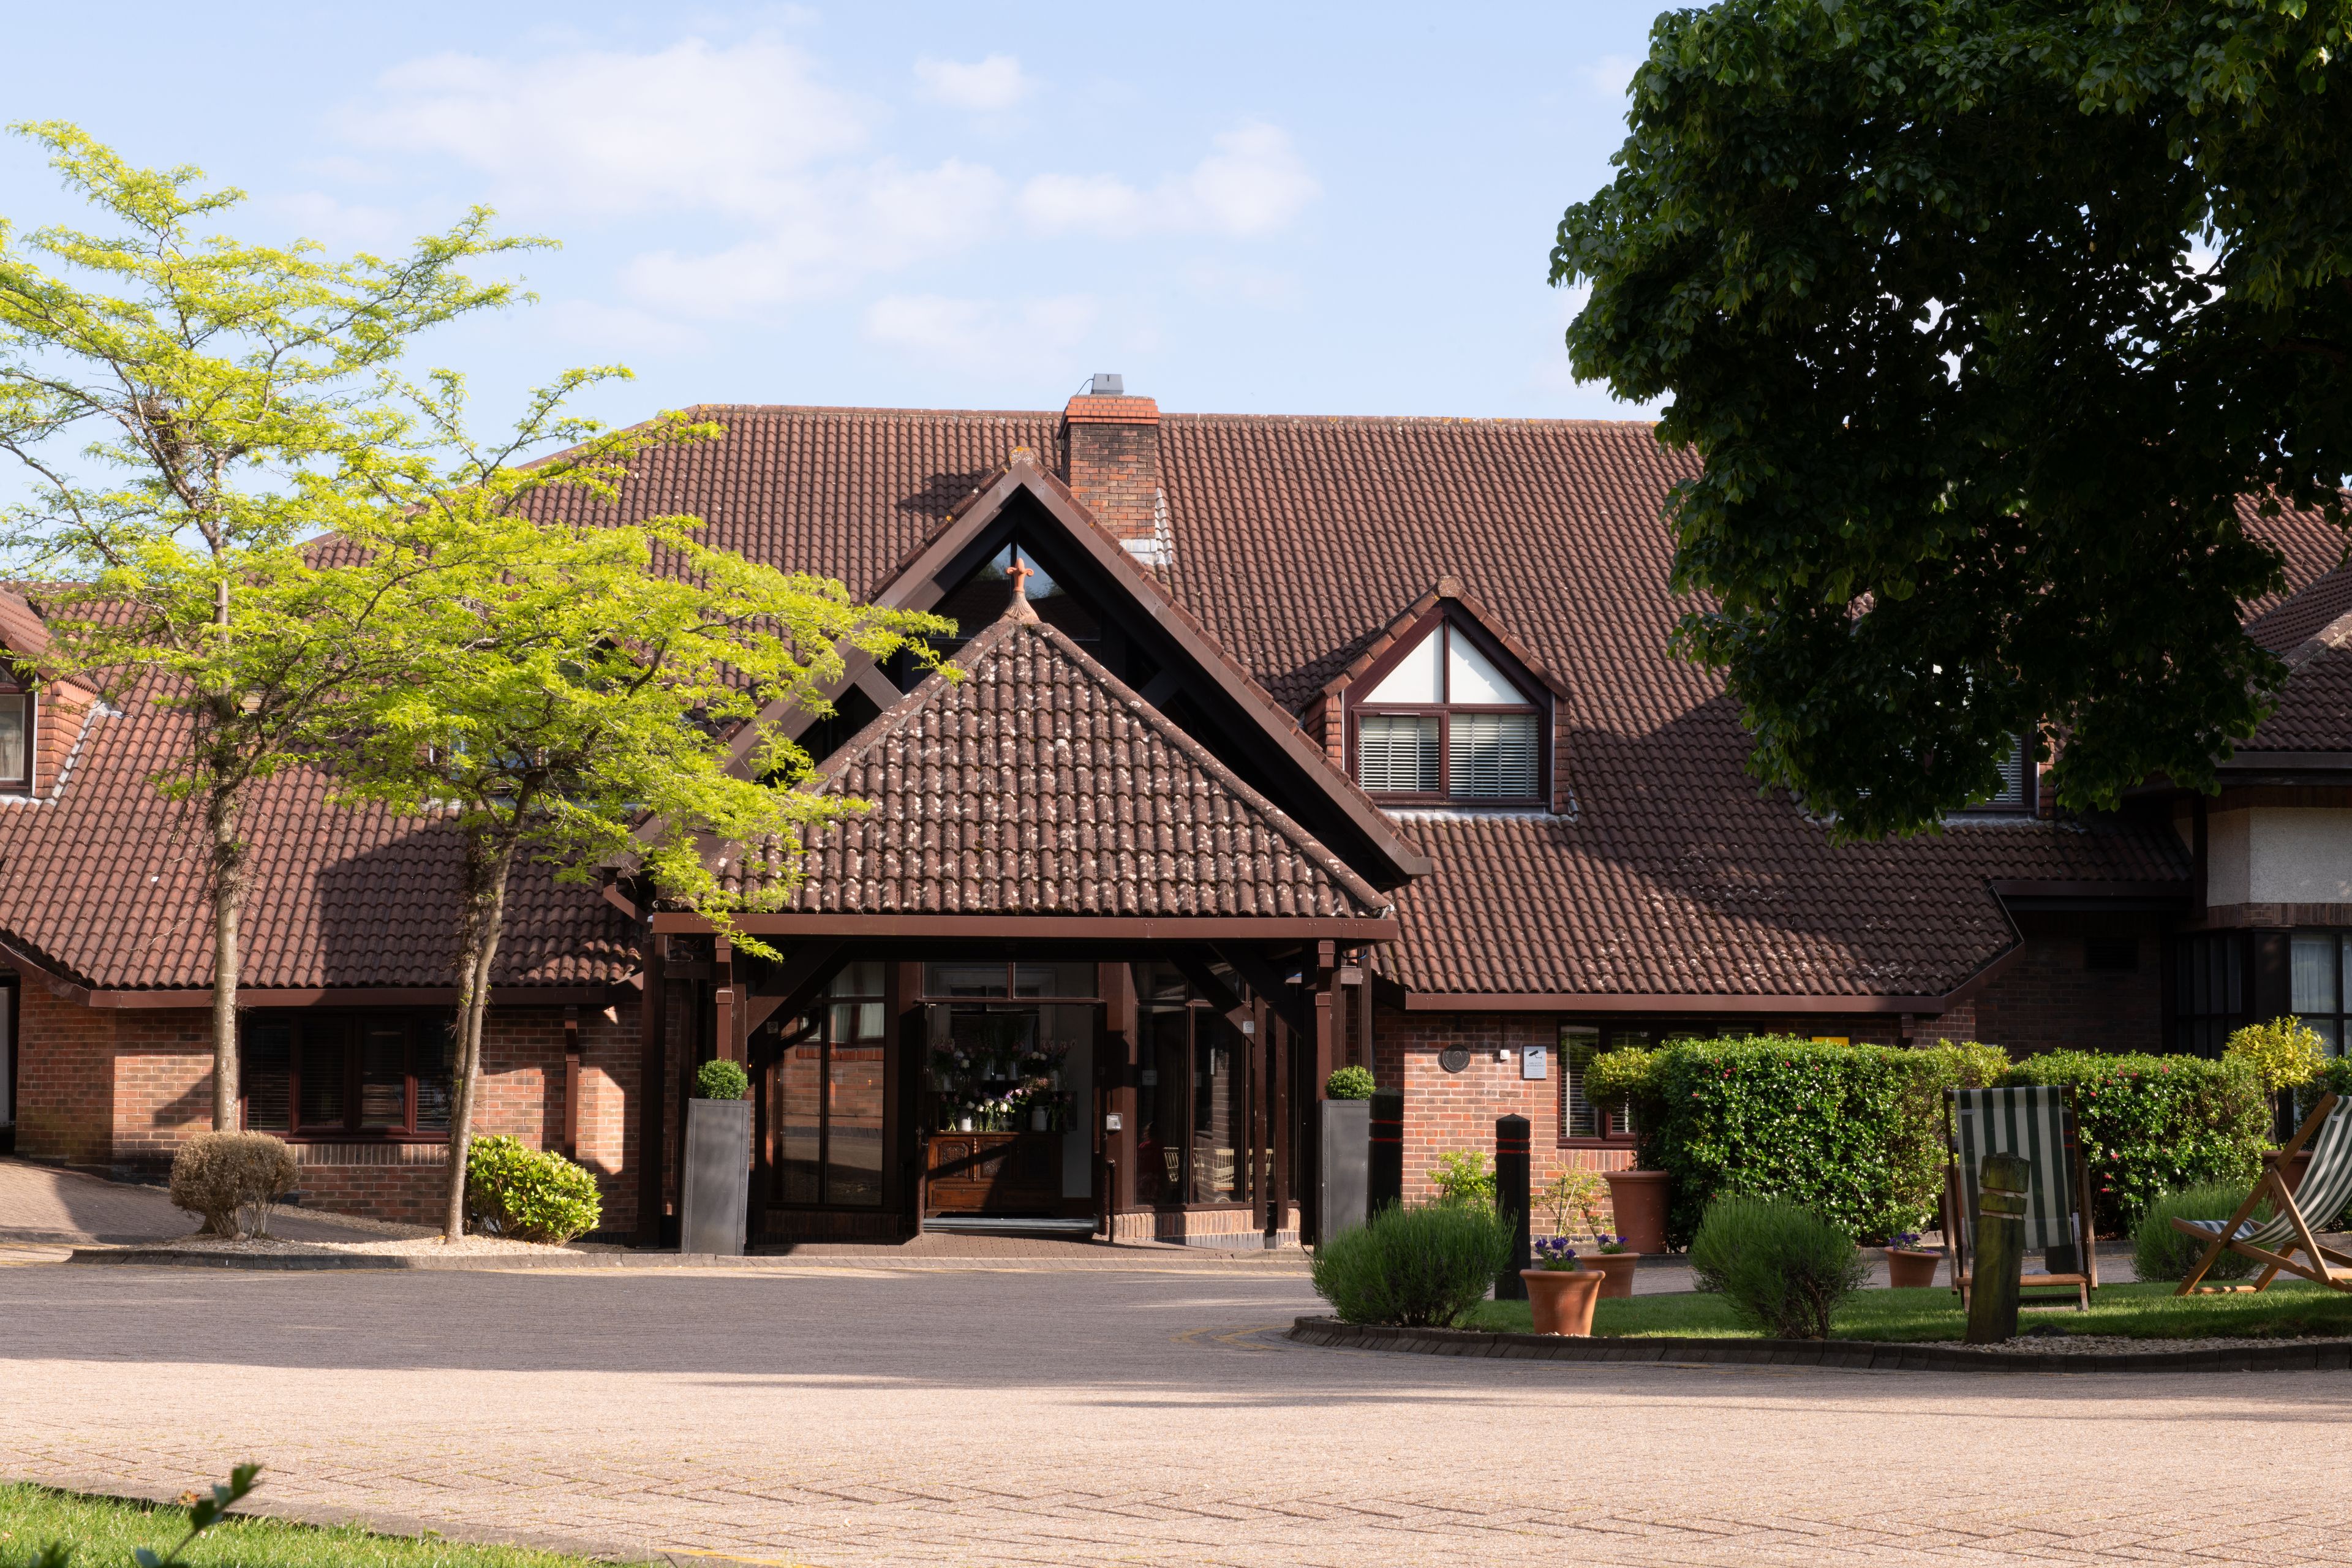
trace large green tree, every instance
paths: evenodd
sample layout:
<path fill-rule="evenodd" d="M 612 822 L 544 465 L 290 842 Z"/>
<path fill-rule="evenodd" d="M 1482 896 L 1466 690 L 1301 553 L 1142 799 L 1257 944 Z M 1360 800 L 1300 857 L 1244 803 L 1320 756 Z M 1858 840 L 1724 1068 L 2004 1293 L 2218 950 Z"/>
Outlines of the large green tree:
<path fill-rule="evenodd" d="M 2352 469 L 2352 0 L 1734 0 L 1657 19 L 1612 184 L 1562 218 L 1551 278 L 1591 290 L 1567 335 L 1573 368 L 1633 400 L 1667 399 L 1658 431 L 1704 461 L 1672 500 L 1679 585 L 1698 595 L 1681 634 L 1688 652 L 1721 668 L 1755 737 L 1754 769 L 1859 837 L 1917 830 L 1993 790 L 2009 736 L 2033 733 L 2067 805 L 2100 808 L 2152 774 L 2210 788 L 2214 760 L 2257 726 L 2284 672 L 2241 630 L 2242 605 L 2281 584 L 2281 558 L 2249 525 L 2249 512 L 2295 505 L 2346 518 L 2340 482 Z"/>
<path fill-rule="evenodd" d="M 106 220 L 101 231 L 56 225 L 20 238 L 0 220 L 0 450 L 16 458 L 30 485 L 0 524 L 16 569 L 46 581 L 37 592 L 56 639 L 44 664 L 94 683 L 119 702 L 160 703 L 184 716 L 184 742 L 159 770 L 157 787 L 191 804 L 201 824 L 211 917 L 215 1127 L 235 1126 L 238 1089 L 236 1010 L 248 855 L 246 807 L 255 787 L 298 760 L 304 736 L 346 691 L 383 679 L 383 643 L 365 635 L 394 575 L 363 584 L 320 565 L 303 542 L 380 504 L 357 455 L 397 432 L 392 369 L 419 333 L 515 299 L 509 284 L 469 280 L 462 266 L 535 242 L 494 237 L 483 209 L 400 258 L 326 259 L 314 246 L 268 247 L 216 233 L 242 193 L 205 187 L 195 168 L 139 169 L 69 124 L 40 123 L 14 128 L 47 151 L 66 188 Z M 425 566 L 412 555 L 394 570 L 412 574 Z"/>
<path fill-rule="evenodd" d="M 465 442 L 462 387 L 447 377 L 417 395 L 408 427 L 352 465 L 382 499 L 376 516 L 345 526 L 352 579 L 377 584 L 386 611 L 371 621 L 371 637 L 403 671 L 399 679 L 354 691 L 315 742 L 346 798 L 372 800 L 455 829 L 463 868 L 457 921 L 459 994 L 444 1235 L 463 1235 L 467 1158 L 479 1090 L 485 1024 L 516 871 L 527 861 L 551 868 L 558 881 L 586 882 L 623 868 L 667 904 L 711 915 L 725 930 L 739 910 L 773 907 L 791 895 L 802 831 L 859 805 L 793 787 L 810 762 L 775 721 L 782 712 L 824 710 L 821 688 L 841 673 L 849 648 L 883 659 L 904 647 L 927 665 L 951 625 L 932 616 L 861 606 L 838 582 L 759 566 L 701 543 L 698 519 L 667 516 L 625 526 L 534 519 L 531 499 L 554 486 L 607 500 L 648 447 L 724 436 L 675 416 L 617 433 L 574 422 L 554 427 L 576 444 L 540 464 L 517 465 L 516 455 L 542 437 L 571 382 L 548 391 L 506 445 L 477 449 Z M 759 865 L 728 865 L 729 845 L 749 846 Z M 575 503 L 545 508 L 564 517 L 594 510 Z M 738 931 L 747 950 L 770 950 Z"/>

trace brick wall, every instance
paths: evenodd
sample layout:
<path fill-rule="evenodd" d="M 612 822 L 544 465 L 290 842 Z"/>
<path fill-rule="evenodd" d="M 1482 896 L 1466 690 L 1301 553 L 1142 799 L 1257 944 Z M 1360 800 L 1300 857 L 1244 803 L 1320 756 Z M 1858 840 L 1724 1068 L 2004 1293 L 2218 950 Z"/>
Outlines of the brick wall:
<path fill-rule="evenodd" d="M 2021 912 L 2016 918 L 2026 944 L 2019 960 L 1979 991 L 1974 1001 L 1978 1037 L 2020 1056 L 2061 1047 L 2107 1052 L 2152 1051 L 2162 1049 L 2161 933 L 2154 916 Z M 2128 971 L 2088 970 L 2085 948 L 2087 939 L 2130 940 L 2136 944 L 2137 968 Z"/>
<path fill-rule="evenodd" d="M 55 997 L 37 978 L 20 985 L 17 1152 L 29 1157 L 160 1174 L 183 1140 L 210 1128 L 210 1016 L 199 1010 L 93 1009 Z M 500 1008 L 490 1013 L 475 1131 L 512 1135 L 535 1148 L 562 1148 L 566 1033 L 562 1007 Z M 638 1077 L 635 1015 L 625 1008 L 609 1020 L 599 1009 L 582 1008 L 579 1027 L 581 1110 L 576 1158 L 598 1178 L 607 1229 L 627 1229 L 635 1220 L 634 1106 Z M 439 1147 L 357 1142 L 298 1143 L 305 1206 L 415 1223 L 437 1224 L 446 1162 Z"/>
<path fill-rule="evenodd" d="M 52 995 L 40 977 L 26 974 L 18 985 L 16 1153 L 79 1165 L 104 1166 L 111 1162 L 114 1121 L 112 1061 L 116 1016 L 89 1009 Z"/>

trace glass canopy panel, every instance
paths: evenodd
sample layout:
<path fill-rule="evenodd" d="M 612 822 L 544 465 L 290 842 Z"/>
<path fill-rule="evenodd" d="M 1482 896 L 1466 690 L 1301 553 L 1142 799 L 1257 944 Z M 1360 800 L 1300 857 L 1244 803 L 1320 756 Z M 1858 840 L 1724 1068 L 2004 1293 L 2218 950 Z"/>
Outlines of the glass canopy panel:
<path fill-rule="evenodd" d="M 1439 683 L 1440 634 L 1433 633 L 1416 645 L 1363 700 L 1377 704 L 1429 705 L 1443 701 Z"/>
<path fill-rule="evenodd" d="M 1449 629 L 1447 639 L 1448 702 L 1458 705 L 1524 705 L 1530 701 L 1469 639 Z"/>

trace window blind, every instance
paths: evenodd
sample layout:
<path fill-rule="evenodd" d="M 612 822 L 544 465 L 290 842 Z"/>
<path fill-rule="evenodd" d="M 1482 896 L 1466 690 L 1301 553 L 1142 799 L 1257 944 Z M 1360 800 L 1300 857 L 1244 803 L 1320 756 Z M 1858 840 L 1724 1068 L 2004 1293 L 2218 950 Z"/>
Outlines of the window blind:
<path fill-rule="evenodd" d="M 1360 723 L 1359 741 L 1360 785 L 1370 793 L 1435 793 L 1439 787 L 1439 720 L 1433 715 L 1365 715 Z"/>
<path fill-rule="evenodd" d="M 1538 728 L 1536 715 L 1529 713 L 1456 713 L 1451 715 L 1451 773 L 1449 793 L 1458 798 L 1521 799 L 1536 795 L 1538 773 L 1537 749 Z"/>

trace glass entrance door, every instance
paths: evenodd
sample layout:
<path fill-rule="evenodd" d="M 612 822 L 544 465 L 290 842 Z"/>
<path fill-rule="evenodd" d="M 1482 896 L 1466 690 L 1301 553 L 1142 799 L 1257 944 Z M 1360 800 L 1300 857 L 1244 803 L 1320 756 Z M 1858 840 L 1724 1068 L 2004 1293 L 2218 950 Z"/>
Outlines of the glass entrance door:
<path fill-rule="evenodd" d="M 829 985 L 826 999 L 783 1046 L 772 1072 L 776 1202 L 792 1205 L 879 1208 L 883 1202 L 887 1009 L 881 963 L 847 964 Z"/>

